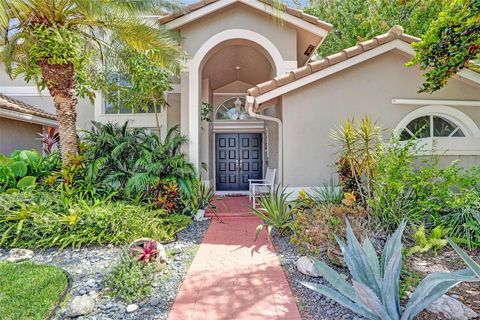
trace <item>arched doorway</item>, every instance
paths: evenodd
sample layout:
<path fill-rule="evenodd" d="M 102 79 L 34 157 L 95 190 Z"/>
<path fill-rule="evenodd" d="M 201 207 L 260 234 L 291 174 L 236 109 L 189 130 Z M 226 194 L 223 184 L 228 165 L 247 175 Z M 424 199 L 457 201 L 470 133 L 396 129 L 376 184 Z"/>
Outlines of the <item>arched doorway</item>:
<path fill-rule="evenodd" d="M 188 151 L 189 159 L 197 168 L 201 168 L 205 164 L 209 169 L 207 173 L 202 170 L 202 179 L 213 184 L 215 179 L 214 169 L 215 165 L 214 142 L 214 136 L 221 131 L 252 133 L 262 133 L 262 145 L 264 145 L 269 126 L 275 126 L 257 120 L 249 119 L 240 123 L 223 123 L 217 120 L 207 123 L 201 120 L 202 107 L 206 101 L 212 108 L 214 113 L 221 103 L 231 97 L 244 97 L 248 88 L 284 73 L 292 61 L 284 61 L 278 50 L 267 38 L 253 31 L 241 29 L 233 29 L 223 31 L 213 36 L 199 48 L 192 59 L 188 61 L 188 79 L 188 92 L 187 107 L 182 115 L 183 119 L 188 119 L 183 127 L 183 133 L 189 136 L 190 140 Z"/>
<path fill-rule="evenodd" d="M 277 75 L 278 65 L 264 47 L 256 42 L 251 40 L 235 38 L 223 41 L 212 48 L 206 53 L 199 66 L 199 96 L 200 114 L 205 115 L 204 106 L 211 108 L 210 122 L 199 120 L 198 160 L 202 168 L 208 167 L 208 172 L 202 172 L 202 179 L 210 182 L 219 191 L 225 190 L 234 191 L 248 190 L 248 179 L 261 179 L 267 158 L 268 127 L 272 125 L 249 115 L 245 107 L 245 98 L 248 89 L 259 83 L 267 81 Z"/>

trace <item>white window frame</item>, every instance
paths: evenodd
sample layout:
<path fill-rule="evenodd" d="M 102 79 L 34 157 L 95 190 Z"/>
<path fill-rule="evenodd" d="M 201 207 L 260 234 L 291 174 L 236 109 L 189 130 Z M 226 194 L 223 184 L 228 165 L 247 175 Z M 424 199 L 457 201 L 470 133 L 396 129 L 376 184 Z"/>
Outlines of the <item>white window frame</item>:
<path fill-rule="evenodd" d="M 452 122 L 464 133 L 465 137 L 433 137 L 433 123 L 430 123 L 430 137 L 426 138 L 419 138 L 417 144 L 418 155 L 426 154 L 455 155 L 480 155 L 480 130 L 473 120 L 467 115 L 458 109 L 444 105 L 428 105 L 416 109 L 409 113 L 399 122 L 394 131 L 398 135 L 403 131 L 410 122 L 420 117 L 429 116 L 431 121 L 433 121 L 433 116 L 443 118 Z"/>

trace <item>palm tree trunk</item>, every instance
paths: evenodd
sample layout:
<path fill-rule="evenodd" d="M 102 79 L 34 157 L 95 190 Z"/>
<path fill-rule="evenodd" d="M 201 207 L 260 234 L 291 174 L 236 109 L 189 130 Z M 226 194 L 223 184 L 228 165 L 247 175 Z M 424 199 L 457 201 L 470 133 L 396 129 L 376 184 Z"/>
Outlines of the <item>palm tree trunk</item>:
<path fill-rule="evenodd" d="M 72 156 L 76 155 L 78 151 L 77 135 L 76 128 L 76 110 L 77 100 L 75 97 L 75 75 L 74 66 L 71 64 L 56 65 L 48 64 L 45 60 L 39 63 L 45 83 L 51 94 L 54 100 L 59 127 L 60 147 L 63 165 L 68 164 Z"/>

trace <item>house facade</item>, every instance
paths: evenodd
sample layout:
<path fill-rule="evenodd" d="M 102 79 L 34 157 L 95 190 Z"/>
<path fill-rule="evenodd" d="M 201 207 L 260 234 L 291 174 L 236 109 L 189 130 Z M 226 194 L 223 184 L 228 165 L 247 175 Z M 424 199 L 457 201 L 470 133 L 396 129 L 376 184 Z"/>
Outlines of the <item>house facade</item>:
<path fill-rule="evenodd" d="M 433 94 L 421 94 L 417 92 L 423 80 L 422 74 L 418 68 L 404 66 L 414 53 L 411 44 L 418 39 L 405 35 L 400 27 L 394 27 L 387 33 L 331 56 L 314 62 L 314 53 L 331 31 L 332 25 L 295 9 L 287 8 L 283 13 L 276 12 L 268 3 L 256 0 L 207 0 L 190 5 L 181 12 L 158 18 L 166 27 L 179 33 L 188 58 L 173 91 L 166 94 L 170 107 L 160 113 L 160 121 L 163 132 L 178 123 L 182 133 L 188 136 L 189 142 L 185 149 L 190 161 L 198 168 L 203 180 L 219 191 L 240 191 L 248 189 L 248 179 L 262 178 L 267 167 L 277 169 L 277 182 L 293 189 L 318 185 L 331 177 L 335 170 L 331 165 L 335 162 L 329 131 L 347 118 L 369 115 L 382 127 L 397 130 L 407 138 L 419 123 L 429 129 L 421 134 L 427 151 L 439 153 L 444 162 L 458 159 L 466 166 L 480 163 L 480 74 L 466 69 L 450 80 L 445 88 Z M 88 128 L 90 120 L 121 122 L 128 120 L 132 126 L 155 127 L 155 119 L 153 114 L 111 109 L 99 94 L 93 106 L 83 100 L 79 106 L 79 127 Z M 37 107 L 53 108 L 48 96 L 24 97 Z M 8 85 L 1 82 L 0 93 L 7 94 Z M 21 89 L 9 90 L 17 92 L 18 99 L 22 98 Z"/>

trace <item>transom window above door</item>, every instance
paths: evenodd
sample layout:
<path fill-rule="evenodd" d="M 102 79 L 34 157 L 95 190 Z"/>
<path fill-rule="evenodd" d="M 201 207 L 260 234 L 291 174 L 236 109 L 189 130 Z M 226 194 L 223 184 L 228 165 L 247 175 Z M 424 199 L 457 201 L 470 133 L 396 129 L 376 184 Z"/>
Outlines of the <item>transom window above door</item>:
<path fill-rule="evenodd" d="M 400 132 L 400 140 L 407 140 L 412 138 L 416 138 L 420 139 L 422 138 L 445 137 L 464 137 L 466 136 L 464 132 L 461 127 L 452 121 L 443 117 L 438 116 L 434 115 L 425 115 L 417 118 L 409 122 L 404 129 Z"/>
<path fill-rule="evenodd" d="M 245 97 L 233 97 L 228 99 L 221 103 L 217 109 L 215 116 L 215 120 L 254 120 L 254 118 L 249 115 L 246 109 L 246 102 Z"/>

